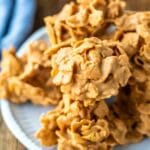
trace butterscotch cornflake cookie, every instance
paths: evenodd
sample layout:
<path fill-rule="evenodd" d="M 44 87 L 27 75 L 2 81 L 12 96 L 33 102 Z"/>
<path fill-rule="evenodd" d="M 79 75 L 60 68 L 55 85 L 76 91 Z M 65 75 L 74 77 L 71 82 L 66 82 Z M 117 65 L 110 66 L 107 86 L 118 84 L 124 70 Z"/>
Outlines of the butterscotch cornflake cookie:
<path fill-rule="evenodd" d="M 59 104 L 53 111 L 49 112 L 43 116 L 42 116 L 41 120 L 42 124 L 42 129 L 38 130 L 37 136 L 43 145 L 50 146 L 55 144 L 58 143 L 58 149 L 60 150 L 64 150 L 68 149 L 71 150 L 90 150 L 88 149 L 95 150 L 100 149 L 104 150 L 108 150 L 112 148 L 115 144 L 116 142 L 114 138 L 111 139 L 110 128 L 107 119 L 104 118 L 107 117 L 109 113 L 109 109 L 105 102 L 102 100 L 98 102 L 95 102 L 89 101 L 88 105 L 86 104 L 85 106 L 84 101 L 77 101 L 71 100 L 69 95 L 64 95 L 63 99 Z"/>
<path fill-rule="evenodd" d="M 29 47 L 28 51 L 21 57 L 16 56 L 14 49 L 13 49 L 9 51 L 3 51 L 3 58 L 1 64 L 1 68 L 2 70 L 0 74 L 0 91 L 1 89 L 0 96 L 2 98 L 7 99 L 13 102 L 18 103 L 23 103 L 28 101 L 28 100 L 35 104 L 47 105 L 52 104 L 57 104 L 60 98 L 61 98 L 61 94 L 59 88 L 53 84 L 51 79 L 50 76 L 51 67 L 50 66 L 50 61 L 48 57 L 44 55 L 43 54 L 46 49 L 48 46 L 45 42 L 41 41 L 36 41 L 38 42 L 33 42 Z"/>
<path fill-rule="evenodd" d="M 150 137 L 150 130 L 149 125 L 150 121 L 149 100 L 150 95 L 149 92 L 150 89 L 149 66 L 149 14 L 148 12 L 145 13 L 128 13 L 122 17 L 133 18 L 124 20 L 126 19 L 121 18 L 122 23 L 119 23 L 116 25 L 118 29 L 115 36 L 115 40 L 119 40 L 120 42 L 121 49 L 125 49 L 130 61 L 131 67 L 132 75 L 126 87 L 121 89 L 116 102 L 105 111 L 104 105 L 99 105 L 99 108 L 95 108 L 88 114 L 92 114 L 92 118 L 88 119 L 84 116 L 83 120 L 78 120 L 67 121 L 64 115 L 61 119 L 64 123 L 69 122 L 69 124 L 65 125 L 61 122 L 63 126 L 61 129 L 55 115 L 55 121 L 43 121 L 46 118 L 51 118 L 51 112 L 43 118 L 41 123 L 48 122 L 38 134 L 38 136 L 41 140 L 44 134 L 48 135 L 48 131 L 51 133 L 50 135 L 55 135 L 57 140 L 55 141 L 55 145 L 58 141 L 58 149 L 62 150 L 67 149 L 75 150 L 82 149 L 89 150 L 89 149 L 93 150 L 102 149 L 107 150 L 114 147 L 116 145 L 121 145 L 138 142 L 143 139 L 145 135 Z M 77 79 L 82 70 L 83 63 L 87 61 L 96 60 L 95 62 L 101 62 L 102 58 L 96 59 L 91 59 L 93 55 L 89 55 L 91 51 L 93 52 L 93 48 L 91 43 L 85 42 L 87 39 L 86 40 L 75 43 L 71 45 L 67 44 L 62 46 L 62 48 L 58 46 L 48 50 L 47 54 L 52 55 L 52 74 L 54 78 L 54 83 L 60 85 L 64 84 L 61 89 L 65 93 L 72 93 L 71 88 L 79 81 L 78 85 L 84 81 L 87 74 L 88 76 L 88 82 L 89 82 L 93 69 L 85 73 L 86 69 L 83 67 L 84 73 L 80 77 L 77 81 Z M 96 114 L 101 114 L 102 116 L 97 116 L 97 119 L 101 119 L 107 123 L 107 135 L 102 141 L 104 142 L 89 143 L 92 142 L 96 139 L 90 135 L 98 135 L 93 133 L 90 129 L 93 129 L 91 125 L 93 120 L 97 126 L 97 121 L 92 113 L 101 110 L 103 111 Z M 91 101 L 91 98 L 87 97 L 88 93 L 85 97 L 85 91 L 81 91 L 82 95 L 78 100 L 80 101 L 74 101 L 74 103 L 83 103 L 84 107 L 86 107 L 90 104 L 94 104 L 95 101 Z M 49 130 L 45 130 L 49 124 L 56 122 L 55 123 L 56 130 L 53 134 Z M 87 139 L 88 143 L 84 144 L 85 136 L 83 133 L 92 133 L 87 137 L 90 137 L 90 142 L 89 142 L 89 138 Z M 75 92 L 84 88 L 84 83 L 78 88 L 74 89 Z M 62 111 L 56 111 L 58 116 L 62 115 Z M 82 133 L 82 129 L 85 127 L 88 131 Z M 95 93 L 91 90 L 95 88 L 90 87 L 90 92 L 94 95 Z M 73 93 L 74 94 L 69 97 L 74 98 L 77 96 Z M 84 108 L 82 107 L 75 112 L 79 112 Z M 113 43 L 106 45 L 110 48 Z M 102 115 L 103 112 L 107 112 L 105 116 Z M 92 78 L 93 81 L 97 80 L 97 78 Z M 107 55 L 107 48 L 104 49 Z M 99 46 L 97 52 L 100 53 Z M 103 74 L 98 74 L 98 78 Z M 67 83 L 71 81 L 71 86 Z M 66 73 L 69 76 L 66 79 Z M 67 130 L 62 130 L 66 129 L 64 126 L 67 126 Z M 88 63 L 88 67 L 92 64 Z M 45 139 L 46 141 L 41 141 L 47 143 L 46 138 Z M 67 92 L 63 90 L 66 88 Z M 96 75 L 97 71 L 93 74 Z M 91 105 L 88 109 L 92 108 Z M 76 53 L 78 57 L 76 59 Z M 96 41 L 94 44 L 97 45 Z M 70 107 L 68 104 L 67 102 L 67 106 Z M 73 115 L 73 120 L 75 117 Z M 135 20 L 134 22 L 131 20 Z M 101 43 L 105 43 L 104 41 Z M 83 97 L 84 101 L 82 101 Z M 75 131 L 79 133 L 73 132 Z M 82 141 L 81 143 L 79 139 Z M 115 50 L 116 53 L 116 47 Z"/>
<path fill-rule="evenodd" d="M 67 150 L 65 149 L 74 150 L 97 150 L 101 149 L 104 150 L 108 150 L 112 149 L 117 145 L 123 145 L 137 142 L 143 138 L 143 135 L 138 132 L 138 130 L 134 130 L 135 126 L 130 124 L 135 121 L 136 116 L 132 116 L 134 109 L 130 110 L 126 109 L 127 108 L 123 104 L 113 104 L 113 106 L 107 106 L 104 100 L 99 101 L 95 102 L 89 100 L 88 102 L 82 101 L 77 101 L 70 99 L 70 95 L 64 95 L 63 100 L 59 102 L 59 105 L 53 110 L 49 112 L 41 117 L 42 128 L 37 133 L 37 137 L 43 145 L 48 146 L 58 144 L 58 150 Z M 131 115 L 131 119 L 130 121 L 128 115 Z M 125 113 L 124 110 L 129 112 Z"/>
<path fill-rule="evenodd" d="M 42 145 L 47 146 L 58 144 L 58 150 L 112 150 L 115 146 L 138 142 L 146 136 L 150 137 L 150 45 L 150 12 L 130 12 L 124 11 L 125 3 L 119 0 L 77 0 L 65 5 L 60 13 L 56 15 L 46 17 L 45 21 L 52 46 L 48 46 L 44 41 L 37 41 L 30 44 L 27 52 L 21 57 L 16 56 L 15 50 L 13 48 L 8 51 L 3 51 L 3 58 L 1 63 L 0 82 L 0 98 L 4 98 L 16 103 L 23 103 L 30 100 L 32 103 L 43 105 L 57 104 L 56 108 L 41 117 L 42 128 L 36 134 Z M 106 99 L 117 95 L 116 101 L 108 106 Z"/>
<path fill-rule="evenodd" d="M 121 17 L 120 18 L 115 20 L 116 28 L 117 26 L 116 33 L 114 40 L 118 40 L 122 42 L 129 57 L 131 57 L 136 54 L 141 54 L 143 48 L 145 49 L 146 46 L 149 46 L 150 33 L 149 29 L 150 17 L 150 12 L 127 12 Z M 145 55 L 149 56 L 148 53 Z"/>
<path fill-rule="evenodd" d="M 130 67 L 127 56 L 121 46 L 118 42 L 112 42 L 102 41 L 96 38 L 88 38 L 81 41 L 75 42 L 65 47 L 59 48 L 56 53 L 52 55 L 52 72 L 51 72 L 53 79 L 53 84 L 61 86 L 61 90 L 63 93 L 67 93 L 71 94 L 71 98 L 75 100 L 84 100 L 89 99 L 98 100 L 108 98 L 112 96 L 117 95 L 119 88 L 125 86 L 128 80 L 131 75 L 129 67 Z M 51 48 L 46 53 L 46 55 L 51 54 Z"/>
<path fill-rule="evenodd" d="M 149 111 L 150 107 L 149 105 L 150 99 L 150 58 L 149 60 L 150 52 L 149 50 L 150 46 L 150 12 L 141 12 L 137 13 L 128 13 L 123 16 L 118 23 L 119 29 L 116 37 L 123 43 L 126 51 L 130 59 L 131 68 L 132 76 L 128 83 L 128 85 L 124 88 L 123 88 L 119 94 L 116 109 L 119 109 L 118 114 L 122 114 L 122 118 L 129 121 L 126 121 L 126 122 L 128 126 L 128 132 L 133 133 L 130 137 L 136 133 L 135 140 L 135 141 L 140 139 L 144 136 L 150 136 L 150 126 L 148 125 L 150 122 L 150 115 Z M 127 106 L 125 107 L 123 112 L 123 106 Z"/>
<path fill-rule="evenodd" d="M 53 16 L 49 16 L 45 18 L 45 22 L 46 24 L 49 37 L 52 44 L 57 44 L 61 42 L 75 40 L 79 40 L 84 39 L 84 38 L 93 36 L 99 33 L 105 25 L 109 20 L 110 19 L 112 20 L 122 14 L 125 4 L 123 1 L 117 0 L 77 0 L 77 2 L 72 2 L 68 4 L 67 3 L 59 14 Z"/>

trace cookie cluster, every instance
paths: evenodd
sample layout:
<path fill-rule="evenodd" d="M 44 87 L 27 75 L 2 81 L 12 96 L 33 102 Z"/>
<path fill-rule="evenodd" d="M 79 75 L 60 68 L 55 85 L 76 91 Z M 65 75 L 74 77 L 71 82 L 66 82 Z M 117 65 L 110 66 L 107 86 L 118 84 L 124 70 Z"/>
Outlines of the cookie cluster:
<path fill-rule="evenodd" d="M 150 44 L 150 12 L 133 12 L 125 11 L 125 2 L 118 0 L 77 0 L 65 5 L 60 13 L 53 16 L 46 17 L 45 21 L 51 45 L 50 47 L 45 41 L 38 41 L 31 43 L 26 53 L 20 57 L 16 56 L 15 52 L 12 48 L 10 51 L 4 51 L 1 66 L 2 70 L 0 74 L 0 97 L 8 99 L 13 102 L 18 103 L 23 103 L 30 100 L 33 104 L 48 105 L 57 105 L 54 109 L 41 117 L 42 128 L 37 132 L 36 136 L 43 146 L 50 146 L 58 144 L 58 150 L 112 150 L 115 146 L 138 142 L 146 136 L 150 137 Z"/>

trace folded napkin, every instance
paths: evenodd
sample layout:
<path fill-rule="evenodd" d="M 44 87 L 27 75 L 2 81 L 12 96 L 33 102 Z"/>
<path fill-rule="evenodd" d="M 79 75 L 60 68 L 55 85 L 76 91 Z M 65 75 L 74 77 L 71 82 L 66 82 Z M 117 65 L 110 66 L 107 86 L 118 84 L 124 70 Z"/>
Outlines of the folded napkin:
<path fill-rule="evenodd" d="M 18 48 L 21 44 L 27 37 L 31 31 L 33 26 L 35 13 L 36 11 L 36 1 L 34 0 L 0 0 L 0 52 L 2 49 L 6 49 L 12 46 Z"/>

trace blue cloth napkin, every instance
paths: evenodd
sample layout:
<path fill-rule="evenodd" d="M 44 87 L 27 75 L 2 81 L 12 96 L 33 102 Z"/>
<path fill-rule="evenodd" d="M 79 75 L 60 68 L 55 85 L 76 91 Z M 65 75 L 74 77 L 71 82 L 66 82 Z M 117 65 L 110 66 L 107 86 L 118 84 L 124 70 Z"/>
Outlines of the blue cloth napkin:
<path fill-rule="evenodd" d="M 0 52 L 2 49 L 6 49 L 12 46 L 16 47 L 14 48 L 19 48 L 19 47 L 21 44 L 27 37 L 31 31 L 33 26 L 35 13 L 36 11 L 36 1 L 34 0 L 0 0 Z"/>

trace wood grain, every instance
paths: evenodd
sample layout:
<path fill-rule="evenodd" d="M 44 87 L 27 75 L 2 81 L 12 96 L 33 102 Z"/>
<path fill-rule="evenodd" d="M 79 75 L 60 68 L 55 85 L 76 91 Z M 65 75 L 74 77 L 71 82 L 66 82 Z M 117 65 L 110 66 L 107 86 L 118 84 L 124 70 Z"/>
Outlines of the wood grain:
<path fill-rule="evenodd" d="M 18 142 L 18 141 L 12 134 L 8 129 L 4 123 L 0 112 L 0 150 L 26 150 L 26 149 L 23 145 Z"/>
<path fill-rule="evenodd" d="M 127 9 L 132 10 L 138 11 L 136 10 L 141 11 L 146 11 L 150 10 L 150 0 L 126 0 L 127 2 Z"/>
<path fill-rule="evenodd" d="M 64 4 L 66 1 L 70 1 L 69 0 L 37 0 L 37 13 L 36 13 L 34 29 L 35 30 L 44 25 L 43 18 L 44 17 L 48 15 L 56 13 L 62 6 L 61 4 L 60 6 L 60 1 Z M 18 142 L 18 141 L 11 133 L 7 128 L 2 119 L 0 113 L 0 150 L 26 150 L 24 146 Z M 132 10 L 140 10 L 138 11 L 150 10 L 150 0 L 126 0 L 128 5 L 127 4 L 127 9 Z"/>

